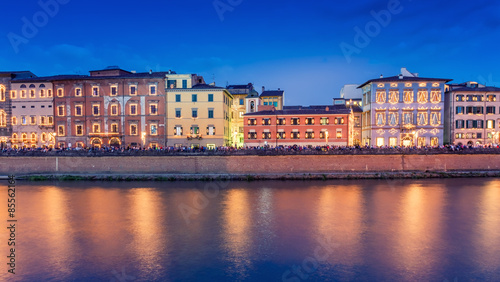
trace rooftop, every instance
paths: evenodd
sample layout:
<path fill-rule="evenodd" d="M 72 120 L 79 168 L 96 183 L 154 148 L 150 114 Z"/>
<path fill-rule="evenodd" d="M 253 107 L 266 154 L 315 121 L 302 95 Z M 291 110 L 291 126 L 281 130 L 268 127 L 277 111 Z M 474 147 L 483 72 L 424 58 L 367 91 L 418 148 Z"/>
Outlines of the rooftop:
<path fill-rule="evenodd" d="M 337 106 L 331 105 L 318 105 L 316 106 L 285 106 L 283 110 L 267 111 L 262 111 L 251 113 L 244 114 L 247 116 L 272 115 L 303 115 L 312 114 L 316 115 L 321 114 L 350 114 L 351 109 L 346 107 L 342 105 L 341 106 L 335 105 Z"/>
<path fill-rule="evenodd" d="M 267 91 L 263 91 L 260 96 L 262 97 L 269 96 L 283 96 L 284 92 L 283 90 L 265 90 Z"/>

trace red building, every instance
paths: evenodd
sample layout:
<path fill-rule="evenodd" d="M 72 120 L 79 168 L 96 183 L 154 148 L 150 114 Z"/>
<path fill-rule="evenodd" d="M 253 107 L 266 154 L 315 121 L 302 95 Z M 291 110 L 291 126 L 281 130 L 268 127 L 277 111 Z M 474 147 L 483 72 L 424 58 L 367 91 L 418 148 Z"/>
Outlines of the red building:
<path fill-rule="evenodd" d="M 353 116 L 352 109 L 341 106 L 312 106 L 308 107 L 296 106 L 286 107 L 282 110 L 268 110 L 245 114 L 244 119 L 244 126 L 245 146 L 253 147 L 254 146 L 291 146 L 295 145 L 302 146 L 321 146 L 325 145 L 346 146 L 352 145 L 353 141 L 352 135 L 353 129 Z"/>
<path fill-rule="evenodd" d="M 140 147 L 164 147 L 166 142 L 165 129 L 165 84 L 167 72 L 132 73 L 115 67 L 110 67 L 104 70 L 91 71 L 89 76 L 57 76 L 52 78 L 54 97 L 54 126 L 56 134 L 57 147 L 99 147 L 103 146 Z"/>

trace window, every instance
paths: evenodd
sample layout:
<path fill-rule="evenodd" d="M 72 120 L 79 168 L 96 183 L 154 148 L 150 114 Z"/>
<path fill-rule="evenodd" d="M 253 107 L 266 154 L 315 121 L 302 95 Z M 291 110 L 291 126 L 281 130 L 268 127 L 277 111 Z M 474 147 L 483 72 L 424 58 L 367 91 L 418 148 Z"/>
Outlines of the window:
<path fill-rule="evenodd" d="M 191 135 L 198 135 L 199 133 L 199 127 L 197 125 L 193 125 L 192 127 L 191 125 L 190 131 Z"/>
<path fill-rule="evenodd" d="M 213 94 L 208 94 L 208 102 L 213 102 Z"/>
<path fill-rule="evenodd" d="M 248 119 L 248 125 L 257 125 L 257 120 L 253 118 L 249 118 L 251 119 Z"/>
<path fill-rule="evenodd" d="M 129 89 L 130 95 L 135 96 L 133 95 L 137 95 L 137 86 L 135 85 L 130 85 Z"/>
<path fill-rule="evenodd" d="M 377 126 L 384 126 L 385 124 L 385 113 L 383 112 L 377 112 L 376 115 L 376 122 Z M 337 119 L 335 119 L 335 123 L 337 124 Z"/>
<path fill-rule="evenodd" d="M 167 88 L 171 89 L 176 88 L 177 88 L 176 85 L 176 80 L 167 80 Z"/>
<path fill-rule="evenodd" d="M 174 129 L 174 135 L 178 136 L 182 136 L 183 134 L 183 130 L 181 126 L 175 126 Z"/>
<path fill-rule="evenodd" d="M 31 142 L 35 143 L 36 141 L 37 143 L 37 134 L 36 133 L 32 133 L 31 136 Z"/>
<path fill-rule="evenodd" d="M 490 129 L 494 129 L 495 127 L 495 121 L 493 120 L 487 120 L 486 123 L 486 128 Z"/>
<path fill-rule="evenodd" d="M 424 90 L 420 90 L 419 92 L 418 90 L 417 97 L 417 102 L 423 104 L 423 103 L 427 103 L 428 101 L 428 91 Z"/>
<path fill-rule="evenodd" d="M 42 125 L 46 125 L 46 121 L 47 123 L 46 118 L 45 116 L 44 116 L 40 116 L 40 124 Z"/>
<path fill-rule="evenodd" d="M 213 117 L 214 119 L 214 110 L 213 109 L 209 109 L 208 112 L 208 118 L 212 119 Z"/>
<path fill-rule="evenodd" d="M 466 106 L 466 113 L 469 114 L 483 114 L 483 107 L 468 106 L 467 108 Z"/>
<path fill-rule="evenodd" d="M 456 101 L 459 102 L 465 101 L 464 96 L 465 95 L 456 95 Z"/>
<path fill-rule="evenodd" d="M 277 125 L 285 125 L 286 123 L 286 119 L 284 118 L 278 118 L 277 121 Z"/>
<path fill-rule="evenodd" d="M 118 115 L 118 105 L 116 104 L 112 104 L 111 107 L 111 115 L 114 116 Z"/>
<path fill-rule="evenodd" d="M 439 146 L 439 138 L 437 137 L 431 137 L 430 140 L 430 145 L 434 147 Z"/>
<path fill-rule="evenodd" d="M 182 80 L 182 88 L 185 88 L 183 89 L 187 88 L 187 80 Z"/>
<path fill-rule="evenodd" d="M 390 126 L 394 126 L 398 125 L 399 119 L 399 113 L 397 112 L 389 112 L 388 119 L 388 123 Z"/>
<path fill-rule="evenodd" d="M 0 101 L 5 101 L 6 98 L 5 95 L 6 97 L 5 93 L 5 89 L 2 85 L 0 88 Z"/>
<path fill-rule="evenodd" d="M 244 99 L 239 99 L 239 105 L 244 105 Z"/>
<path fill-rule="evenodd" d="M 285 132 L 277 132 L 277 139 L 286 139 L 286 135 Z"/>
<path fill-rule="evenodd" d="M 213 126 L 209 126 L 208 125 L 206 134 L 209 135 L 215 135 L 215 127 Z"/>
<path fill-rule="evenodd" d="M 343 117 L 338 117 L 334 118 L 334 124 L 344 124 L 345 121 Z M 384 125 L 385 123 L 385 113 L 383 113 Z"/>
<path fill-rule="evenodd" d="M 75 96 L 78 97 L 82 96 L 82 92 L 81 88 L 76 88 L 75 91 Z"/>
<path fill-rule="evenodd" d="M 414 95 L 412 90 L 405 90 L 403 93 L 403 97 L 404 103 L 413 103 L 414 99 Z"/>
<path fill-rule="evenodd" d="M 489 94 L 488 96 L 487 94 L 487 101 L 492 102 L 496 101 L 496 95 Z"/>
<path fill-rule="evenodd" d="M 64 92 L 62 88 L 58 88 L 57 91 L 57 96 L 59 97 L 63 97 L 64 96 Z"/>
<path fill-rule="evenodd" d="M 487 106 L 486 109 L 486 114 L 495 114 L 495 107 L 493 106 Z"/>
<path fill-rule="evenodd" d="M 437 126 L 441 124 L 441 113 L 439 112 L 431 112 L 430 117 L 430 124 L 433 126 Z"/>
<path fill-rule="evenodd" d="M 129 107 L 130 111 L 130 115 L 135 115 L 139 114 L 137 112 L 137 104 L 135 103 L 132 104 L 131 103 Z"/>
<path fill-rule="evenodd" d="M 197 102 L 197 94 L 192 94 L 192 102 Z"/>
<path fill-rule="evenodd" d="M 36 94 L 34 89 L 31 89 L 30 92 L 30 98 L 36 98 Z"/>
<path fill-rule="evenodd" d="M 437 103 L 441 102 L 441 91 L 439 90 L 432 90 L 431 93 L 431 97 L 430 99 L 431 103 Z"/>
<path fill-rule="evenodd" d="M 4 110 L 0 110 L 0 127 L 6 127 L 7 125 L 7 115 L 5 111 Z"/>
<path fill-rule="evenodd" d="M 92 105 L 92 113 L 94 116 L 98 116 L 100 113 L 100 105 Z"/>
<path fill-rule="evenodd" d="M 337 130 L 336 133 L 336 139 L 342 139 L 342 131 L 341 130 Z"/>
<path fill-rule="evenodd" d="M 41 140 L 42 142 L 46 142 L 47 140 L 46 136 L 47 136 L 45 132 L 44 131 L 41 135 Z"/>
<path fill-rule="evenodd" d="M 376 140 L 376 146 L 380 147 L 384 146 L 384 138 L 382 137 L 377 137 Z"/>
<path fill-rule="evenodd" d="M 51 125 L 53 124 L 53 118 L 54 117 L 50 116 L 48 118 L 48 124 Z"/>
<path fill-rule="evenodd" d="M 111 132 L 114 133 L 118 133 L 118 124 L 116 123 L 112 123 L 111 126 Z"/>
<path fill-rule="evenodd" d="M 397 137 L 389 137 L 389 146 L 393 147 L 397 146 Z"/>
<path fill-rule="evenodd" d="M 10 95 L 11 99 L 16 99 L 17 98 L 17 94 L 15 90 L 14 90 L 10 92 L 12 93 Z"/>
<path fill-rule="evenodd" d="M 17 125 L 17 119 L 14 115 L 12 118 L 12 125 Z"/>
<path fill-rule="evenodd" d="M 111 86 L 110 89 L 110 96 L 117 96 L 117 86 Z"/>
<path fill-rule="evenodd" d="M 192 109 L 192 118 L 197 118 L 198 116 L 198 114 L 197 109 Z"/>
<path fill-rule="evenodd" d="M 100 124 L 98 123 L 93 123 L 92 130 L 93 128 L 93 133 L 100 133 Z"/>
<path fill-rule="evenodd" d="M 82 116 L 82 105 L 75 105 L 75 116 Z"/>
<path fill-rule="evenodd" d="M 398 91 L 396 91 L 392 90 L 394 91 L 389 91 L 389 103 L 394 104 L 398 103 L 399 101 L 399 96 Z"/>
<path fill-rule="evenodd" d="M 403 115 L 403 124 L 406 125 L 412 125 L 413 123 L 413 113 L 409 112 L 404 112 Z"/>
<path fill-rule="evenodd" d="M 300 139 L 300 133 L 298 132 L 291 132 L 291 139 Z"/>
<path fill-rule="evenodd" d="M 313 118 L 306 118 L 305 120 L 305 124 L 306 124 L 310 125 L 308 124 L 314 125 L 315 123 L 315 119 Z"/>
<path fill-rule="evenodd" d="M 417 115 L 417 124 L 421 126 L 427 125 L 428 123 L 428 113 L 426 112 L 418 112 Z"/>
<path fill-rule="evenodd" d="M 53 90 L 49 89 L 47 91 L 47 97 L 52 97 L 52 91 Z"/>
<path fill-rule="evenodd" d="M 76 135 L 78 136 L 82 136 L 83 134 L 83 125 L 76 125 Z"/>
<path fill-rule="evenodd" d="M 181 118 L 181 110 L 182 109 L 178 108 L 176 109 L 175 110 L 175 117 L 177 118 Z"/>
<path fill-rule="evenodd" d="M 305 134 L 305 138 L 308 139 L 313 139 L 314 137 L 314 132 L 306 132 Z"/>
<path fill-rule="evenodd" d="M 181 102 L 181 95 L 180 94 L 176 94 L 175 97 L 175 102 Z"/>
<path fill-rule="evenodd" d="M 158 113 L 158 104 L 156 103 L 151 103 L 150 106 L 150 114 L 153 115 L 157 115 Z"/>
<path fill-rule="evenodd" d="M 137 126 L 137 124 L 131 124 L 130 127 L 130 135 L 138 135 Z"/>
<path fill-rule="evenodd" d="M 150 124 L 150 135 L 157 135 L 158 133 L 158 125 L 154 123 L 152 124 Z"/>
<path fill-rule="evenodd" d="M 154 95 L 158 94 L 156 92 L 156 85 L 150 85 L 149 89 L 150 91 L 149 95 L 150 93 L 150 95 Z"/>
<path fill-rule="evenodd" d="M 385 90 L 383 91 L 377 91 L 376 94 L 376 102 L 380 104 L 382 104 L 386 102 L 386 92 Z"/>
<path fill-rule="evenodd" d="M 57 109 L 58 116 L 64 116 L 64 106 L 62 105 L 60 106 L 58 106 Z"/>
<path fill-rule="evenodd" d="M 271 139 L 271 132 L 263 132 L 262 134 L 262 138 L 265 139 Z"/>
<path fill-rule="evenodd" d="M 271 120 L 268 118 L 263 118 L 262 121 L 262 125 L 271 125 Z"/>
<path fill-rule="evenodd" d="M 257 133 L 255 132 L 249 132 L 248 135 L 248 139 L 257 139 Z"/>
<path fill-rule="evenodd" d="M 463 106 L 457 106 L 456 109 L 456 114 L 464 114 L 465 107 Z"/>
<path fill-rule="evenodd" d="M 323 125 L 329 125 L 329 118 L 327 117 L 322 117 L 320 120 L 320 124 Z"/>
<path fill-rule="evenodd" d="M 64 125 L 59 125 L 58 128 L 58 136 L 64 136 L 65 134 L 65 130 Z"/>
<path fill-rule="evenodd" d="M 300 125 L 300 119 L 298 118 L 291 118 L 291 125 Z"/>

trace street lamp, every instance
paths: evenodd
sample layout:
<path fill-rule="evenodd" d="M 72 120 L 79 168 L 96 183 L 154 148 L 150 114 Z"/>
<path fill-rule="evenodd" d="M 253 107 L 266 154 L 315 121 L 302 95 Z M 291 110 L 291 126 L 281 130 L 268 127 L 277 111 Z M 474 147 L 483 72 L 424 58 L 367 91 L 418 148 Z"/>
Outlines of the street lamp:
<path fill-rule="evenodd" d="M 327 129 L 325 132 L 325 139 L 326 145 L 328 145 L 328 141 L 329 133 Z"/>
<path fill-rule="evenodd" d="M 145 146 L 146 132 L 142 132 L 141 136 L 142 142 L 142 146 L 144 149 Z"/>

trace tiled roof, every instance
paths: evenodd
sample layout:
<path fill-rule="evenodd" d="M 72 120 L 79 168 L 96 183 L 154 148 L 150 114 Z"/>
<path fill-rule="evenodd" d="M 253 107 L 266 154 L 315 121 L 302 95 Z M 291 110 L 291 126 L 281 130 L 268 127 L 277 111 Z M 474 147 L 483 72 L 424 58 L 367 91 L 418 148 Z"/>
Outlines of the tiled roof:
<path fill-rule="evenodd" d="M 69 80 L 82 80 L 86 79 L 91 80 L 95 80 L 118 79 L 131 79 L 138 78 L 136 79 L 147 78 L 165 78 L 165 76 L 169 72 L 154 72 L 152 73 L 146 72 L 142 73 L 131 73 L 125 74 L 118 76 L 100 76 L 78 75 L 59 75 L 42 77 L 30 78 L 26 78 L 16 79 L 14 80 L 19 82 L 24 81 L 48 81 Z"/>
<path fill-rule="evenodd" d="M 450 92 L 500 92 L 500 88 L 496 87 L 480 87 L 476 88 L 468 87 L 463 87 L 459 88 L 456 88 L 451 90 Z"/>
<path fill-rule="evenodd" d="M 316 115 L 321 114 L 348 114 L 351 112 L 350 108 L 333 106 L 331 105 L 327 105 L 323 106 L 311 106 L 307 107 L 301 106 L 288 106 L 282 110 L 268 111 L 262 111 L 251 113 L 244 114 L 247 116 L 258 116 L 262 115 L 266 116 L 268 115 L 272 116 L 277 115 L 303 115 L 312 114 Z M 328 106 L 329 110 L 327 112 L 326 109 Z"/>
<path fill-rule="evenodd" d="M 284 92 L 285 91 L 279 90 L 268 90 L 263 92 L 262 92 L 260 96 L 262 97 L 265 96 L 283 96 Z"/>
<path fill-rule="evenodd" d="M 447 82 L 452 81 L 452 79 L 436 78 L 413 77 L 407 76 L 403 76 L 401 80 L 398 76 L 393 76 L 391 77 L 387 77 L 369 80 L 366 82 L 357 87 L 357 88 L 361 88 L 370 83 L 385 82 L 408 82 L 413 81 L 417 82 L 424 81 L 440 81 Z"/>
<path fill-rule="evenodd" d="M 250 89 L 252 88 L 252 84 L 248 84 L 246 85 L 229 85 L 225 88 L 229 90 L 232 89 Z"/>

